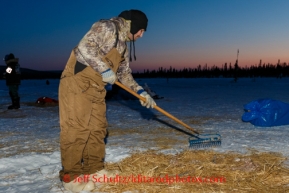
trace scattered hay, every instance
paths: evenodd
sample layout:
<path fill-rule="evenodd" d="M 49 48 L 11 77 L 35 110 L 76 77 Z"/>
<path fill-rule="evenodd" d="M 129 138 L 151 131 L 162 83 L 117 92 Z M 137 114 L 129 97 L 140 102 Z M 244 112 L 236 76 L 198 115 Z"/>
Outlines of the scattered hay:
<path fill-rule="evenodd" d="M 138 146 L 140 148 L 143 144 L 143 148 L 147 148 L 148 143 L 152 147 L 159 149 L 159 150 L 164 149 L 171 149 L 181 145 L 188 146 L 189 144 L 188 140 L 189 136 L 181 131 L 171 128 L 164 128 L 161 127 L 152 129 L 148 128 L 145 129 L 141 128 L 122 129 L 114 128 L 110 128 L 108 129 L 109 133 L 109 137 L 121 136 L 128 135 L 126 136 L 131 136 L 138 140 L 139 141 Z M 110 145 L 113 145 L 114 142 L 110 142 Z"/>
<path fill-rule="evenodd" d="M 186 140 L 184 140 L 176 139 L 169 136 L 155 136 L 151 138 L 153 139 L 148 139 L 147 142 L 155 146 L 160 150 L 170 149 L 177 145 L 183 144 L 188 146 L 189 144 L 188 139 L 187 141 L 187 137 Z"/>
<path fill-rule="evenodd" d="M 146 152 L 137 152 L 118 163 L 107 163 L 107 169 L 115 170 L 116 169 L 121 171 L 120 175 L 106 180 L 111 180 L 112 182 L 102 184 L 97 191 L 106 192 L 123 192 L 127 191 L 152 193 L 157 192 L 163 193 L 178 192 L 195 192 L 193 193 L 204 192 L 263 192 L 289 192 L 289 168 L 283 164 L 286 159 L 282 155 L 275 153 L 251 151 L 250 154 L 240 154 L 232 152 L 226 153 L 220 153 L 212 151 L 198 150 L 187 150 L 175 155 L 169 155 L 150 150 Z"/>
<path fill-rule="evenodd" d="M 179 136 L 184 135 L 184 132 L 177 130 L 173 128 L 165 128 L 161 127 L 155 128 L 147 128 L 145 129 L 141 127 L 139 129 L 138 127 L 136 128 L 121 129 L 117 128 L 108 128 L 109 134 L 109 136 L 115 136 L 131 134 L 137 133 L 143 135 L 158 135 L 160 134 L 165 135 L 169 134 L 167 135 Z"/>
<path fill-rule="evenodd" d="M 35 152 L 33 153 L 50 153 L 55 151 L 59 151 L 59 140 L 58 138 L 54 140 L 50 139 L 35 139 L 35 137 L 27 132 L 19 132 L 1 131 L 0 134 L 0 150 L 1 148 L 0 158 L 8 157 L 17 155 L 22 154 Z M 17 136 L 21 136 L 20 138 Z"/>
<path fill-rule="evenodd" d="M 110 137 L 113 136 L 119 136 L 131 134 L 136 133 L 146 133 L 143 130 L 134 128 L 123 129 L 117 128 L 108 128 L 108 132 Z"/>

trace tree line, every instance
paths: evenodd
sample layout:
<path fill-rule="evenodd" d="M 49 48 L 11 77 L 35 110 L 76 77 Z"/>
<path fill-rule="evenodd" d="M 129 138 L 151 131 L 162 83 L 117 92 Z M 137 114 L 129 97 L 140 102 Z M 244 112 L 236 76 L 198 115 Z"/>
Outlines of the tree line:
<path fill-rule="evenodd" d="M 262 65 L 262 59 L 258 65 L 253 65 L 249 67 L 240 67 L 238 64 L 238 60 L 236 60 L 235 64 L 232 65 L 231 63 L 228 64 L 226 63 L 220 67 L 214 65 L 210 68 L 207 64 L 203 66 L 199 65 L 195 68 L 185 68 L 178 70 L 172 67 L 168 68 L 168 69 L 161 67 L 157 70 L 148 70 L 150 69 L 144 70 L 142 74 L 138 72 L 133 74 L 135 78 L 155 78 L 159 77 L 168 78 L 222 78 L 220 77 L 229 78 L 235 78 L 233 79 L 248 77 L 252 78 L 257 77 L 275 77 L 280 78 L 289 76 L 289 64 L 285 63 L 280 63 L 279 60 L 277 64 L 263 63 Z"/>

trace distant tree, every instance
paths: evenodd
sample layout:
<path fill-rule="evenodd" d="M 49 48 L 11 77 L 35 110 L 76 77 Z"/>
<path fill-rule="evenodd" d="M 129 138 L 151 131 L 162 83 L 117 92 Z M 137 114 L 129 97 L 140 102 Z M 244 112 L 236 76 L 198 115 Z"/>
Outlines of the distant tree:
<path fill-rule="evenodd" d="M 238 64 L 238 60 L 236 60 L 236 62 L 234 66 L 234 82 L 237 82 L 238 78 L 239 67 Z"/>

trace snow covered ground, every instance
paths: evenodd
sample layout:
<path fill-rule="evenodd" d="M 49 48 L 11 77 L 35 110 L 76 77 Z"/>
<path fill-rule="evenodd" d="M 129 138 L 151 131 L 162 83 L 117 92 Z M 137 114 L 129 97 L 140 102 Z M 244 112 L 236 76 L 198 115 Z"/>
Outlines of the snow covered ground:
<path fill-rule="evenodd" d="M 142 85 L 146 83 L 159 95 L 165 98 L 157 101 L 158 106 L 180 119 L 191 127 L 204 132 L 220 133 L 222 137 L 222 146 L 213 149 L 220 152 L 235 151 L 244 153 L 251 148 L 261 151 L 278 152 L 289 158 L 289 126 L 267 127 L 256 127 L 249 123 L 242 122 L 241 117 L 244 113 L 243 105 L 260 98 L 270 98 L 289 103 L 289 79 L 263 78 L 257 78 L 253 80 L 249 78 L 239 79 L 237 83 L 232 82 L 232 79 L 220 78 L 216 79 L 160 79 L 142 79 L 136 80 Z M 20 87 L 21 103 L 21 110 L 6 110 L 10 102 L 5 81 L 1 80 L 0 87 L 0 192 L 14 193 L 19 192 L 52 192 L 56 193 L 67 192 L 62 187 L 58 177 L 58 172 L 61 168 L 59 146 L 59 127 L 58 106 L 43 107 L 35 106 L 35 101 L 40 97 L 45 96 L 57 99 L 59 80 L 50 80 L 50 85 L 46 85 L 46 80 L 23 80 Z M 106 162 L 117 162 L 139 149 L 144 150 L 153 148 L 172 153 L 181 151 L 188 147 L 188 135 L 180 130 L 186 131 L 186 129 L 155 110 L 149 110 L 141 106 L 138 100 L 107 100 L 107 114 L 109 125 L 108 129 L 110 134 L 107 141 Z M 163 139 L 171 139 L 169 143 Z"/>

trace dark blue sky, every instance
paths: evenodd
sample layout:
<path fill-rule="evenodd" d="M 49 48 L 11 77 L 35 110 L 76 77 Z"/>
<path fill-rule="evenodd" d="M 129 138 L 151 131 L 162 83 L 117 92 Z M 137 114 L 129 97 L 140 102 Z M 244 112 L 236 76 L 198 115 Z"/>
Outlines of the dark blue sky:
<path fill-rule="evenodd" d="M 161 67 L 167 68 L 171 66 L 180 69 L 187 67 L 195 68 L 197 65 L 220 66 L 226 62 L 233 64 L 237 57 L 237 52 L 239 48 L 239 64 L 243 67 L 258 64 L 261 58 L 264 63 L 277 63 L 278 59 L 282 62 L 289 62 L 289 26 L 287 25 L 289 16 L 289 0 L 174 0 L 168 1 L 160 0 L 156 1 L 142 0 L 107 1 L 85 0 L 81 1 L 69 0 L 52 0 L 48 1 L 32 0 L 1 0 L 0 39 L 0 54 L 4 55 L 11 52 L 20 58 L 20 63 L 22 67 L 40 70 L 62 70 L 72 49 L 89 29 L 93 23 L 101 19 L 108 19 L 118 15 L 121 11 L 131 9 L 139 9 L 146 13 L 149 19 L 148 29 L 144 36 L 136 42 L 136 51 L 137 61 L 131 62 L 131 68 L 135 71 L 143 71 L 143 69 L 157 69 Z"/>

